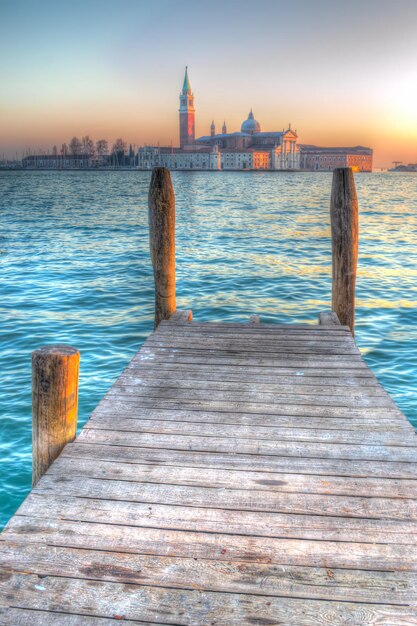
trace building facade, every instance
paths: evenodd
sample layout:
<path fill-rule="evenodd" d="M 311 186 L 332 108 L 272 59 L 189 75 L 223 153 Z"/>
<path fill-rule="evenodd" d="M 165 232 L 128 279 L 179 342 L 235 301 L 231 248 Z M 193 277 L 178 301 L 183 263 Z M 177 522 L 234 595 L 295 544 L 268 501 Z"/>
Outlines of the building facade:
<path fill-rule="evenodd" d="M 342 148 L 332 147 L 328 148 L 309 145 L 300 145 L 301 155 L 300 163 L 303 170 L 328 171 L 340 167 L 350 167 L 356 172 L 372 172 L 373 160 L 373 149 L 361 146 L 351 147 L 340 147 Z"/>
<path fill-rule="evenodd" d="M 22 159 L 22 167 L 29 169 L 84 169 L 93 167 L 93 159 L 92 155 L 50 155 L 40 154 L 38 155 L 34 155 L 28 156 Z"/>

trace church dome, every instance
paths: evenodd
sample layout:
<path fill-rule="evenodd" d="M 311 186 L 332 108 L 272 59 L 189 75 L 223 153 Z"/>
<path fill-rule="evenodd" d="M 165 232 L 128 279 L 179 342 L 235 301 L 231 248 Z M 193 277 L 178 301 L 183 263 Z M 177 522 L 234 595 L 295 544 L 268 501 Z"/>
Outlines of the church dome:
<path fill-rule="evenodd" d="M 243 122 L 241 128 L 241 132 L 251 134 L 257 133 L 261 131 L 260 123 L 256 120 L 254 118 L 252 110 L 251 110 L 249 114 L 247 119 Z"/>

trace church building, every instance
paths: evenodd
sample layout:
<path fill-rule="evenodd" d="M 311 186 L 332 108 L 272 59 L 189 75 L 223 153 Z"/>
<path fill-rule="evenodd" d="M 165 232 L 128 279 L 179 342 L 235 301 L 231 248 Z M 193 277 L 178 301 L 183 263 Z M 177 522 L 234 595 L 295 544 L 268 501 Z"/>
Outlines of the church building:
<path fill-rule="evenodd" d="M 182 91 L 180 92 L 179 125 L 179 148 L 146 146 L 139 149 L 138 155 L 139 169 L 149 169 L 156 166 L 164 166 L 171 169 L 250 170 L 296 170 L 300 168 L 300 150 L 297 144 L 298 137 L 296 131 L 292 130 L 290 124 L 287 130 L 268 132 L 262 132 L 260 124 L 255 118 L 252 110 L 242 123 L 240 131 L 228 133 L 225 121 L 221 133 L 216 134 L 214 121 L 212 122 L 209 135 L 195 138 L 195 118 L 194 97 L 186 67 Z"/>
<path fill-rule="evenodd" d="M 300 170 L 329 171 L 336 167 L 352 167 L 354 171 L 363 172 L 372 171 L 372 149 L 359 146 L 352 148 L 325 148 L 309 145 L 299 145 L 297 132 L 290 127 L 281 131 L 263 131 L 251 108 L 247 118 L 242 123 L 239 131 L 228 132 L 225 120 L 220 133 L 216 133 L 216 126 L 213 119 L 209 129 L 209 134 L 196 138 L 194 96 L 186 67 L 182 90 L 179 96 L 180 103 L 179 112 L 179 148 L 147 146 L 138 149 L 138 169 L 151 169 L 156 166 L 163 166 L 173 170 L 274 170 L 293 171 Z"/>

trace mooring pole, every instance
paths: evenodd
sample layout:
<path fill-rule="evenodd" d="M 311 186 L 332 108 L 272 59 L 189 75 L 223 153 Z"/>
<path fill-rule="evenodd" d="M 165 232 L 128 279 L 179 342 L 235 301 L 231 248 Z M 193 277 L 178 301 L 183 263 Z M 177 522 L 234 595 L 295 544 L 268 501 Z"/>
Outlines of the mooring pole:
<path fill-rule="evenodd" d="M 332 309 L 336 314 L 342 325 L 348 325 L 354 335 L 355 299 L 355 292 L 358 251 L 358 204 L 353 173 L 351 168 L 336 168 L 333 173 L 330 210 L 332 241 Z"/>
<path fill-rule="evenodd" d="M 51 345 L 35 350 L 32 354 L 32 427 L 33 459 L 32 486 L 35 486 L 39 479 L 58 456 L 66 444 L 74 440 L 76 435 L 78 404 L 78 385 L 80 353 L 75 348 L 64 345 Z"/>
<path fill-rule="evenodd" d="M 154 275 L 155 289 L 155 328 L 159 325 L 160 321 L 169 319 L 176 309 L 175 251 L 175 198 L 170 173 L 167 168 L 158 167 L 153 169 L 148 198 L 149 214 L 150 248 Z"/>

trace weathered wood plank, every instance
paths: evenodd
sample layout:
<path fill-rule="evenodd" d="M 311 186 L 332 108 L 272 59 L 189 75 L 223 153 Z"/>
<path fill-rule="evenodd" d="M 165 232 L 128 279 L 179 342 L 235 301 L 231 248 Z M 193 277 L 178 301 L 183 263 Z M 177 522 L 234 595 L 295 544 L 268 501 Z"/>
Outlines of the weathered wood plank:
<path fill-rule="evenodd" d="M 71 614 L 67 612 L 60 612 L 55 609 L 50 611 L 15 608 L 2 608 L 0 605 L 0 622 L 1 626 L 37 626 L 88 626 L 115 626 L 115 618 L 102 618 L 84 614 L 80 615 Z M 123 626 L 163 626 L 167 626 L 167 623 L 146 622 L 135 620 L 134 621 L 123 619 Z"/>
<path fill-rule="evenodd" d="M 343 328 L 338 328 L 328 327 L 324 328 L 316 325 L 309 325 L 302 328 L 292 328 L 292 325 L 274 326 L 274 328 L 266 327 L 263 323 L 259 325 L 249 325 L 241 324 L 230 328 L 226 325 L 222 325 L 216 326 L 210 323 L 203 325 L 193 322 L 185 327 L 178 327 L 173 328 L 166 323 L 162 323 L 158 328 L 158 336 L 162 338 L 168 336 L 188 336 L 191 338 L 196 336 L 203 337 L 221 337 L 238 338 L 242 339 L 245 335 L 249 338 L 257 338 L 265 340 L 269 337 L 273 340 L 279 340 L 283 338 L 290 338 L 291 340 L 304 339 L 325 340 L 326 338 L 335 341 L 349 339 L 350 331 L 347 327 Z"/>
<path fill-rule="evenodd" d="M 231 342 L 227 343 L 225 339 L 210 343 L 202 341 L 198 343 L 185 340 L 181 341 L 175 340 L 164 341 L 148 339 L 135 358 L 141 360 L 141 355 L 146 354 L 162 355 L 168 353 L 174 356 L 188 355 L 196 357 L 227 359 L 232 362 L 236 359 L 249 360 L 251 365 L 258 365 L 259 363 L 270 364 L 281 361 L 286 357 L 296 361 L 305 357 L 311 362 L 323 363 L 325 365 L 336 360 L 343 362 L 351 362 L 355 365 L 361 364 L 365 366 L 357 349 L 346 342 L 342 344 L 338 343 L 334 346 L 327 344 L 307 346 L 305 342 L 294 342 L 294 344 L 281 344 L 265 350 L 256 340 L 252 343 L 248 342 L 241 346 Z"/>
<path fill-rule="evenodd" d="M 371 572 L 367 571 L 289 566 L 279 566 L 261 563 L 231 562 L 187 559 L 109 552 L 98 552 L 93 555 L 88 550 L 59 547 L 54 549 L 54 559 L 51 563 L 49 546 L 45 545 L 29 545 L 22 547 L 18 544 L 12 544 L 0 550 L 0 562 L 5 569 L 12 566 L 15 572 L 29 572 L 43 576 L 52 575 L 59 571 L 64 577 L 182 588 L 193 580 L 196 589 L 208 591 L 222 591 L 232 593 L 253 593 L 260 596 L 275 596 L 278 591 L 281 596 L 311 598 L 313 593 L 316 599 L 386 603 L 403 604 L 413 595 L 417 593 L 417 580 L 415 574 L 408 572 Z"/>
<path fill-rule="evenodd" d="M 13 585 L 19 590 L 16 596 L 16 604 L 22 608 L 33 607 L 39 610 L 54 610 L 57 598 L 64 598 L 77 614 L 108 616 L 118 615 L 127 620 L 153 621 L 157 615 L 162 615 L 169 624 L 192 624 L 198 626 L 209 624 L 217 624 L 225 626 L 240 626 L 244 624 L 268 624 L 285 623 L 310 626 L 314 623 L 328 623 L 334 626 L 353 624 L 358 626 L 385 623 L 398 624 L 417 619 L 417 611 L 409 606 L 368 603 L 355 603 L 331 601 L 310 602 L 303 599 L 280 597 L 267 598 L 246 594 L 216 593 L 197 590 L 192 586 L 188 589 L 177 590 L 142 586 L 141 585 L 100 581 L 85 585 L 81 580 L 48 576 L 42 580 L 43 594 L 36 590 L 39 580 L 37 576 L 15 574 L 11 576 Z"/>
<path fill-rule="evenodd" d="M 174 363 L 159 361 L 155 364 L 152 360 L 135 358 L 127 366 L 125 372 L 133 371 L 137 373 L 157 371 L 163 373 L 171 371 L 186 378 L 189 373 L 201 376 L 208 375 L 222 376 L 224 380 L 235 380 L 240 374 L 251 377 L 255 381 L 262 378 L 267 382 L 272 382 L 275 378 L 279 383 L 280 377 L 284 376 L 288 377 L 301 376 L 312 379 L 322 378 L 324 380 L 330 379 L 339 381 L 346 380 L 347 385 L 351 379 L 355 381 L 361 379 L 364 384 L 375 384 L 375 377 L 366 366 L 353 367 L 343 374 L 336 368 L 328 368 L 324 365 L 313 368 L 296 367 L 288 364 L 277 365 L 269 369 L 265 367 L 261 368 L 251 365 L 230 367 L 223 364 L 212 365 L 203 361 L 199 363 L 184 363 L 178 362 Z"/>
<path fill-rule="evenodd" d="M 135 398 L 128 395 L 116 395 L 110 392 L 99 407 L 110 401 L 115 408 L 131 406 L 130 410 L 139 409 L 166 409 L 191 410 L 207 412 L 220 412 L 240 414 L 271 415 L 290 415 L 301 418 L 314 417 L 336 417 L 347 418 L 351 417 L 376 418 L 382 413 L 382 418 L 402 418 L 399 410 L 394 404 L 390 407 L 362 407 L 356 408 L 341 405 L 335 406 L 331 405 L 325 406 L 319 404 L 297 404 L 295 398 L 292 404 L 283 404 L 229 401 L 203 400 L 194 400 L 191 393 L 189 398 L 185 397 L 179 398 L 165 398 L 141 396 Z"/>
<path fill-rule="evenodd" d="M 381 460 L 401 462 L 416 462 L 417 447 L 393 446 L 357 445 L 339 444 L 337 445 L 313 442 L 285 442 L 261 440 L 253 440 L 242 438 L 237 439 L 205 437 L 178 434 L 174 436 L 162 434 L 142 433 L 89 429 L 85 428 L 80 435 L 79 440 L 89 443 L 107 443 L 113 445 L 118 445 L 203 451 L 224 452 L 235 454 L 258 454 L 276 456 L 294 456 L 306 458 L 329 458 L 351 460 Z"/>
<path fill-rule="evenodd" d="M 109 500 L 67 495 L 55 495 L 37 492 L 30 494 L 18 510 L 17 517 L 48 518 L 52 512 L 55 517 L 65 520 L 139 527 L 158 528 L 175 530 L 205 532 L 219 534 L 300 539 L 369 543 L 370 537 L 374 543 L 389 544 L 415 544 L 415 521 L 358 518 L 338 516 L 302 515 L 263 511 L 259 512 L 221 508 L 199 507 L 180 505 Z"/>
<path fill-rule="evenodd" d="M 349 393 L 349 389 L 356 389 L 361 392 L 375 392 L 386 393 L 378 381 L 370 375 L 365 376 L 361 375 L 340 376 L 337 372 L 330 373 L 326 371 L 321 375 L 305 374 L 294 369 L 282 373 L 277 370 L 273 376 L 261 373 L 256 373 L 245 370 L 234 372 L 226 368 L 222 369 L 216 368 L 193 369 L 179 366 L 174 368 L 170 365 L 157 367 L 132 364 L 127 367 L 118 380 L 121 382 L 125 380 L 142 382 L 146 385 L 150 381 L 165 381 L 167 385 L 172 384 L 181 384 L 189 387 L 203 383 L 216 389 L 216 382 L 226 388 L 238 388 L 243 385 L 255 384 L 261 389 L 267 389 L 271 387 L 279 389 L 294 385 L 305 387 L 314 394 L 314 389 L 334 389 L 335 393 Z"/>
<path fill-rule="evenodd" d="M 276 512 L 301 515 L 322 515 L 382 519 L 417 520 L 417 501 L 412 499 L 325 495 L 321 494 L 257 490 L 243 490 L 232 488 L 199 487 L 188 485 L 149 483 L 96 478 L 90 478 L 84 475 L 81 481 L 79 476 L 73 477 L 63 475 L 45 474 L 43 481 L 36 488 L 36 493 L 50 493 L 59 490 L 60 494 L 89 498 L 137 502 L 160 503 L 198 507 L 221 508 L 239 510 Z"/>
<path fill-rule="evenodd" d="M 90 420 L 87 427 L 93 429 L 118 431 L 144 433 L 192 435 L 219 437 L 228 437 L 233 439 L 248 438 L 258 440 L 281 441 L 303 441 L 342 444 L 411 446 L 413 442 L 409 432 L 393 433 L 382 431 L 372 432 L 374 431 L 357 432 L 353 430 L 347 432 L 335 430 L 313 429 L 305 428 L 299 429 L 279 428 L 269 425 L 252 426 L 237 424 L 216 424 L 197 422 L 150 419 L 131 415 L 125 418 L 119 414 L 115 421 L 114 414 L 109 416 L 101 415 Z M 414 444 L 417 444 L 417 438 L 414 436 Z"/>
<path fill-rule="evenodd" d="M 112 417 L 113 420 L 126 419 L 162 420 L 166 421 L 203 423 L 227 425 L 240 425 L 281 428 L 287 430 L 333 430 L 352 433 L 359 437 L 359 431 L 374 433 L 383 433 L 401 437 L 405 436 L 412 440 L 415 436 L 413 428 L 410 423 L 406 423 L 395 414 L 391 414 L 371 417 L 344 417 L 332 416 L 316 417 L 311 415 L 296 419 L 290 415 L 283 415 L 223 412 L 177 409 L 163 409 L 132 406 L 131 402 L 113 402 L 106 400 L 93 412 L 89 425 L 93 425 L 100 417 L 107 418 Z"/>
<path fill-rule="evenodd" d="M 351 339 L 348 333 L 328 333 L 321 332 L 313 333 L 309 331 L 296 333 L 266 334 L 259 333 L 254 326 L 248 326 L 248 332 L 244 333 L 213 333 L 187 332 L 188 326 L 179 325 L 149 335 L 144 344 L 159 343 L 169 346 L 171 342 L 186 343 L 193 345 L 209 345 L 213 346 L 223 342 L 229 347 L 235 349 L 241 346 L 250 345 L 254 350 L 258 346 L 270 347 L 283 345 L 294 346 L 319 347 L 323 348 L 327 346 L 332 347 L 349 348 L 353 351 L 359 351 L 356 345 Z"/>
<path fill-rule="evenodd" d="M 384 407 L 391 408 L 395 406 L 390 397 L 384 394 L 371 396 L 353 391 L 349 394 L 326 395 L 304 394 L 300 390 L 284 393 L 277 391 L 259 391 L 255 386 L 249 386 L 241 389 L 232 391 L 219 389 L 215 390 L 216 401 L 233 402 L 239 400 L 241 404 L 245 402 L 255 402 L 259 404 L 288 404 L 330 406 L 377 407 Z M 213 396 L 213 390 L 199 389 L 180 388 L 173 386 L 139 386 L 125 385 L 118 381 L 107 395 L 107 399 L 114 397 L 138 400 L 142 397 L 164 399 L 187 399 L 191 396 L 193 400 L 210 400 Z"/>
<path fill-rule="evenodd" d="M 113 461 L 123 459 L 133 463 L 138 462 L 143 462 L 167 465 L 175 465 L 233 469 L 257 470 L 269 472 L 275 472 L 280 471 L 305 474 L 330 475 L 366 477 L 383 477 L 415 479 L 417 474 L 417 462 L 402 462 L 347 459 L 330 459 L 309 457 L 273 456 L 258 454 L 253 455 L 241 453 L 232 454 L 213 451 L 176 450 L 167 448 L 152 448 L 106 444 L 92 443 L 85 440 L 80 440 L 75 444 L 68 445 L 62 454 L 80 458 L 92 458 Z"/>
<path fill-rule="evenodd" d="M 351 542 L 304 540 L 271 537 L 243 536 L 214 533 L 170 530 L 170 528 L 161 529 L 99 523 L 87 523 L 76 521 L 14 516 L 3 533 L 5 540 L 21 543 L 46 543 L 51 546 L 60 546 L 142 554 L 227 561 L 240 560 L 246 562 L 273 563 L 283 565 L 293 565 L 387 571 L 397 570 L 404 571 L 417 571 L 417 550 L 415 545 L 375 544 L 370 536 L 370 541 L 361 543 Z"/>
<path fill-rule="evenodd" d="M 174 378 L 174 371 L 144 370 L 143 375 L 126 370 L 117 380 L 117 386 L 139 386 L 165 388 L 171 387 L 185 389 L 204 389 L 224 391 L 237 391 L 243 388 L 249 389 L 254 387 L 258 392 L 271 393 L 296 393 L 320 395 L 330 395 L 337 394 L 342 396 L 355 394 L 364 395 L 368 397 L 377 395 L 386 397 L 386 393 L 380 384 L 376 381 L 353 379 L 351 383 L 339 384 L 337 379 L 329 380 L 325 383 L 321 380 L 310 378 L 306 381 L 304 376 L 296 376 L 288 377 L 279 380 L 273 379 L 269 382 L 260 377 L 254 382 L 242 375 L 240 381 L 230 381 L 220 380 L 220 375 L 216 381 L 201 375 L 199 377 L 190 375 L 185 378 L 178 373 Z"/>
<path fill-rule="evenodd" d="M 134 464 L 122 461 L 116 463 L 107 461 L 98 462 L 92 459 L 61 456 L 48 471 L 46 475 L 98 478 L 118 480 L 126 480 L 139 483 L 143 482 L 231 489 L 265 491 L 271 493 L 280 492 L 305 493 L 370 497 L 415 498 L 417 491 L 417 475 L 415 480 L 408 479 L 344 477 L 328 475 L 307 475 L 278 472 L 264 472 L 243 470 L 239 471 L 220 468 L 207 468 L 172 466 L 167 467 L 143 463 Z"/>
<path fill-rule="evenodd" d="M 320 332 L 330 330 L 321 327 L 314 321 L 310 323 L 287 323 L 281 324 L 267 323 L 263 323 L 256 328 L 256 332 L 263 333 L 270 332 L 275 335 L 281 331 L 285 332 L 300 331 L 316 331 Z M 192 329 L 201 332 L 205 331 L 214 332 L 218 330 L 221 332 L 232 330 L 246 332 L 246 328 L 241 322 L 226 322 L 222 321 L 198 322 L 194 320 L 191 325 Z M 350 332 L 350 327 L 342 325 L 331 329 L 332 332 Z M 163 329 L 168 323 L 165 319 L 157 329 Z"/>

